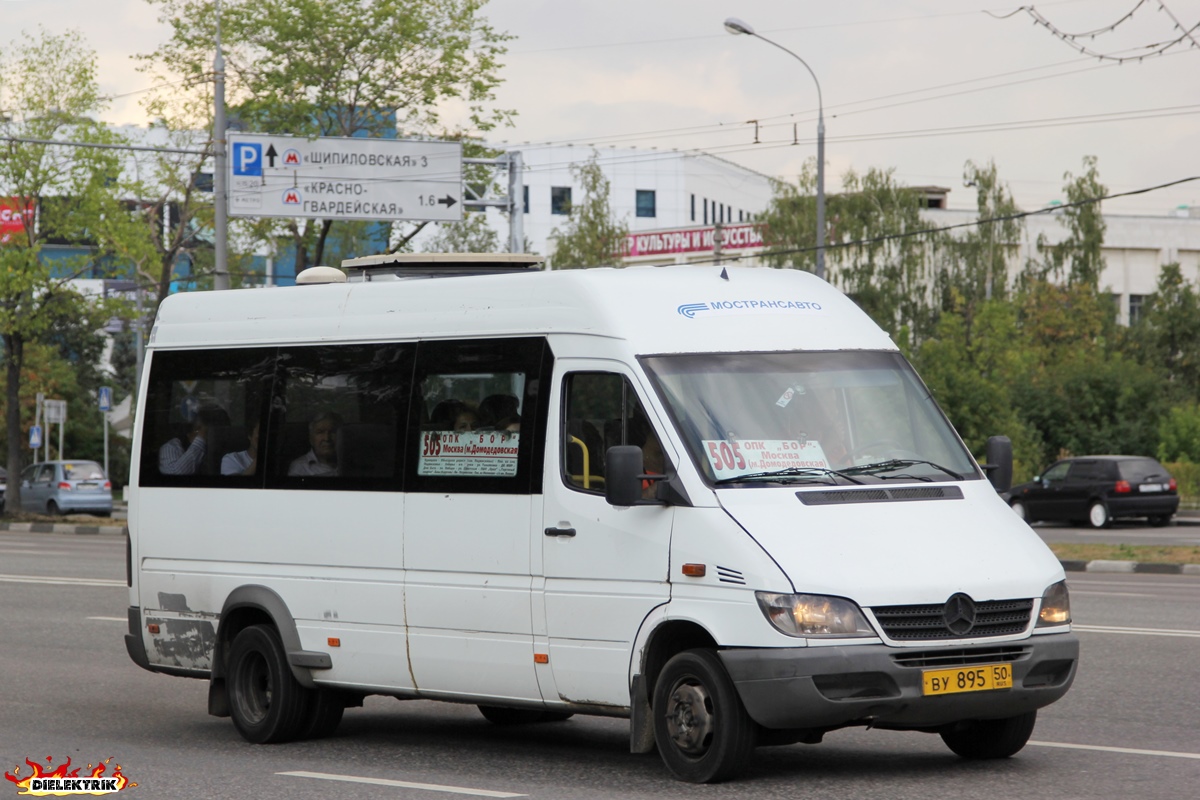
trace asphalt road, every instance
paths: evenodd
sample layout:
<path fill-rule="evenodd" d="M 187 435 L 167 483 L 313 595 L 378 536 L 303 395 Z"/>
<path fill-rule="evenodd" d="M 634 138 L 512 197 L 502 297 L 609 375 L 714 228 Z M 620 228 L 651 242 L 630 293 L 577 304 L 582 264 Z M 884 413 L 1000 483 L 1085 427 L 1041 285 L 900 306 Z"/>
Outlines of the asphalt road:
<path fill-rule="evenodd" d="M 242 742 L 229 721 L 205 715 L 206 683 L 145 673 L 127 659 L 121 637 L 125 630 L 124 546 L 120 537 L 0 533 L 0 771 L 28 770 L 25 758 L 56 766 L 69 756 L 75 768 L 110 757 L 137 786 L 119 796 L 157 798 L 428 798 L 457 796 L 559 798 L 842 798 L 994 800 L 1005 797 L 1103 800 L 1194 797 L 1200 772 L 1200 579 L 1189 576 L 1072 574 L 1069 579 L 1084 658 L 1076 685 L 1063 701 L 1043 711 L 1032 743 L 1013 759 L 991 763 L 961 762 L 932 735 L 858 730 L 833 732 L 823 744 L 760 749 L 748 774 L 738 782 L 704 788 L 678 783 L 667 776 L 657 757 L 628 754 L 626 721 L 577 717 L 561 723 L 503 729 L 487 723 L 473 707 L 369 697 L 364 708 L 349 710 L 335 738 L 270 747 Z M 0 780 L 0 796 L 14 787 Z"/>

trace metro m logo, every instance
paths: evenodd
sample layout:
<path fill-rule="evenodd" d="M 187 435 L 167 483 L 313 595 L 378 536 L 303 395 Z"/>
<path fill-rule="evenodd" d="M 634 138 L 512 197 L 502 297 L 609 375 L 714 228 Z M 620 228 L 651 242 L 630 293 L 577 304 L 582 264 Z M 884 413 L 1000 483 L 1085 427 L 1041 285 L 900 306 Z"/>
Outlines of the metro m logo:
<path fill-rule="evenodd" d="M 302 201 L 300 193 L 295 189 L 288 189 L 283 193 L 282 202 L 286 205 L 300 205 Z"/>

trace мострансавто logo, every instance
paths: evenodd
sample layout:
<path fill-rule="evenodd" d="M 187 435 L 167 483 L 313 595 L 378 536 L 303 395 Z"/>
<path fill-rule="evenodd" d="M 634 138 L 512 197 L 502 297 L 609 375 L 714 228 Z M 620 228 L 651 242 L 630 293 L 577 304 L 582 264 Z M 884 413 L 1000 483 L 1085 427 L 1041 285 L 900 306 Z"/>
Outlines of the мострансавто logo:
<path fill-rule="evenodd" d="M 88 764 L 89 773 L 80 776 L 81 768 L 70 769 L 71 761 L 69 757 L 62 765 L 44 770 L 39 763 L 25 759 L 33 773 L 26 777 L 20 777 L 21 768 L 18 764 L 11 773 L 5 772 L 3 776 L 17 786 L 19 795 L 38 796 L 102 795 L 115 793 L 139 785 L 122 774 L 120 764 L 116 765 L 111 775 L 105 775 L 111 757 L 95 765 Z M 46 757 L 47 764 L 52 763 L 52 757 Z"/>
<path fill-rule="evenodd" d="M 677 306 L 677 313 L 693 320 L 697 314 L 730 313 L 737 314 L 769 312 L 822 312 L 823 308 L 820 303 L 809 301 L 785 300 L 744 299 L 746 300 L 726 300 L 697 303 L 687 303 Z"/>

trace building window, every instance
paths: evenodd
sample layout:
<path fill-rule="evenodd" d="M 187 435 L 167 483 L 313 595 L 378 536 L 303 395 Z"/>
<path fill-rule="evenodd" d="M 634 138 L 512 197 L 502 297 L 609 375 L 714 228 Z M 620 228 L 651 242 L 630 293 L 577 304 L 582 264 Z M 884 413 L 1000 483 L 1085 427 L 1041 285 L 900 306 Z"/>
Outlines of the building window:
<path fill-rule="evenodd" d="M 529 214 L 530 212 L 529 189 L 528 185 L 523 185 L 523 214 Z"/>
<path fill-rule="evenodd" d="M 702 198 L 703 208 L 703 224 L 708 226 L 709 222 L 709 202 L 706 198 Z"/>
<path fill-rule="evenodd" d="M 1129 325 L 1134 326 L 1140 321 L 1143 315 L 1145 302 L 1147 296 L 1143 295 L 1129 294 Z"/>
<path fill-rule="evenodd" d="M 567 215 L 570 213 L 571 201 L 571 187 L 551 187 L 551 211 L 552 215 Z"/>
<path fill-rule="evenodd" d="M 691 193 L 690 198 L 690 221 L 695 223 L 696 219 L 696 210 L 695 195 Z"/>
<path fill-rule="evenodd" d="M 656 192 L 653 190 L 636 190 L 636 217 L 643 217 L 652 218 L 656 217 Z"/>

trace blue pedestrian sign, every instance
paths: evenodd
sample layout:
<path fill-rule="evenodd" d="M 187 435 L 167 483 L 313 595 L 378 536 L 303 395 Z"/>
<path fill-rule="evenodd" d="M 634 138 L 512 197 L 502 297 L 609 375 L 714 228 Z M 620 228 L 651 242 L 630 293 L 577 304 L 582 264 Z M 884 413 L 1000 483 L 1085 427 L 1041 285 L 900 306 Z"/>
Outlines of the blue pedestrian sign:
<path fill-rule="evenodd" d="M 98 399 L 100 412 L 106 412 L 111 411 L 112 407 L 112 392 L 111 387 L 103 386 L 99 388 Z"/>
<path fill-rule="evenodd" d="M 30 428 L 29 441 L 29 447 L 35 450 L 42 446 L 42 429 L 40 425 L 35 425 Z"/>

